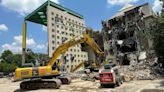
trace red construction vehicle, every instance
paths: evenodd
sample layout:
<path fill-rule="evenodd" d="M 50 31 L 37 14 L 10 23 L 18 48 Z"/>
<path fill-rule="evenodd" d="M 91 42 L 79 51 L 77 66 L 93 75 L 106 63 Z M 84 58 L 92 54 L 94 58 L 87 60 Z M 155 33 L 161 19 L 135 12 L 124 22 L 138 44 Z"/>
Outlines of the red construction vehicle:
<path fill-rule="evenodd" d="M 104 65 L 104 70 L 102 70 L 99 74 L 100 78 L 99 78 L 101 86 L 102 87 L 109 85 L 113 87 L 118 86 L 120 86 L 123 82 L 121 77 L 119 73 L 117 68 L 113 68 L 114 64 L 107 64 L 109 65 Z"/>

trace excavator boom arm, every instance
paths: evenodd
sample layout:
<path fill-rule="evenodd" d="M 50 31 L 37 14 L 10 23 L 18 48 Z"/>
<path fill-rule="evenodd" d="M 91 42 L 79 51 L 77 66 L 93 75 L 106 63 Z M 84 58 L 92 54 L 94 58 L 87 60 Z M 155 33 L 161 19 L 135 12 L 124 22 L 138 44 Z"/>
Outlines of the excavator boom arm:
<path fill-rule="evenodd" d="M 53 54 L 52 59 L 49 61 L 48 66 L 53 66 L 53 65 L 56 61 L 56 60 L 60 55 L 65 53 L 69 48 L 78 44 L 86 42 L 84 43 L 86 43 L 98 54 L 103 54 L 103 52 L 93 39 L 88 35 L 86 34 L 82 34 L 84 35 L 77 36 L 69 40 L 68 40 L 58 47 Z"/>

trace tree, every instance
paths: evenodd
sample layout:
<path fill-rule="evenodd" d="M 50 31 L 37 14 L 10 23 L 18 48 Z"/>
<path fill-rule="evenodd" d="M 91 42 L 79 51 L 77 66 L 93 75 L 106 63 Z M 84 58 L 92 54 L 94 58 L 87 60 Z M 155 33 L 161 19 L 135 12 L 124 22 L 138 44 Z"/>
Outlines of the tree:
<path fill-rule="evenodd" d="M 13 59 L 13 53 L 9 50 L 5 50 L 2 54 L 1 56 L 2 62 L 12 63 Z"/>
<path fill-rule="evenodd" d="M 0 63 L 1 70 L 0 71 L 6 73 L 4 74 L 9 74 L 10 72 L 14 72 L 17 66 L 15 66 L 17 65 L 13 63 L 11 64 L 5 62 L 1 62 L 3 63 Z"/>
<path fill-rule="evenodd" d="M 157 19 L 156 17 L 154 21 L 155 21 L 155 26 L 152 27 L 153 31 L 152 33 L 154 42 L 154 46 L 156 53 L 156 54 L 158 57 L 158 61 L 160 64 L 161 62 L 164 68 L 164 10 L 162 9 L 161 13 L 158 17 L 157 15 Z M 164 0 L 160 0 L 163 1 L 164 3 Z M 163 7 L 164 9 L 164 4 Z"/>
<path fill-rule="evenodd" d="M 16 54 L 15 55 L 9 50 L 5 50 L 2 54 L 0 58 L 2 59 L 2 62 L 0 64 L 0 71 L 5 73 L 6 74 L 11 73 L 9 72 L 14 72 L 14 71 L 20 62 L 20 57 L 21 59 L 20 55 Z"/>
<path fill-rule="evenodd" d="M 22 56 L 21 54 L 14 54 L 13 56 L 13 60 L 14 62 L 17 66 L 21 66 Z"/>

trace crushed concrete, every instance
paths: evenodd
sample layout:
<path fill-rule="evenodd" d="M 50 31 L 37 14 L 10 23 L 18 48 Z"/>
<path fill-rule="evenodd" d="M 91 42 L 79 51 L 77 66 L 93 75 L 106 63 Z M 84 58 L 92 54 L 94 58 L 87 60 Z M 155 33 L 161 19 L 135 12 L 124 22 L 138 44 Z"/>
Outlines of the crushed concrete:
<path fill-rule="evenodd" d="M 159 75 L 158 74 L 156 71 L 156 69 L 157 71 L 156 66 L 154 66 L 156 63 L 156 58 L 152 59 L 146 60 L 143 60 L 138 63 L 132 64 L 133 65 L 124 66 L 120 66 L 119 69 L 121 73 L 122 77 L 123 75 L 124 81 L 139 80 L 152 80 L 158 78 Z"/>

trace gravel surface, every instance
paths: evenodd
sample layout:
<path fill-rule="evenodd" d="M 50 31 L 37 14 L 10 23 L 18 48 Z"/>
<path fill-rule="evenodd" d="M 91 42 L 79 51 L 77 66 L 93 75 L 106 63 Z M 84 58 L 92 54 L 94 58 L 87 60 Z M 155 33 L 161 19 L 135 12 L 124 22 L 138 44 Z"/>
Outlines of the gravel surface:
<path fill-rule="evenodd" d="M 99 81 L 92 82 L 90 81 L 84 81 L 80 79 L 75 79 L 71 81 L 73 82 L 69 85 L 63 85 L 59 88 L 61 89 L 44 89 L 32 90 L 26 91 L 19 89 L 19 86 L 20 82 L 13 82 L 9 79 L 5 78 L 1 78 L 0 81 L 0 92 L 141 92 L 139 91 L 146 92 L 152 92 L 147 90 L 152 89 L 152 90 L 159 89 L 156 91 L 151 91 L 154 92 L 164 92 L 164 79 L 154 80 L 144 80 L 136 81 L 124 82 L 120 87 L 112 88 L 101 88 L 99 82 Z"/>

